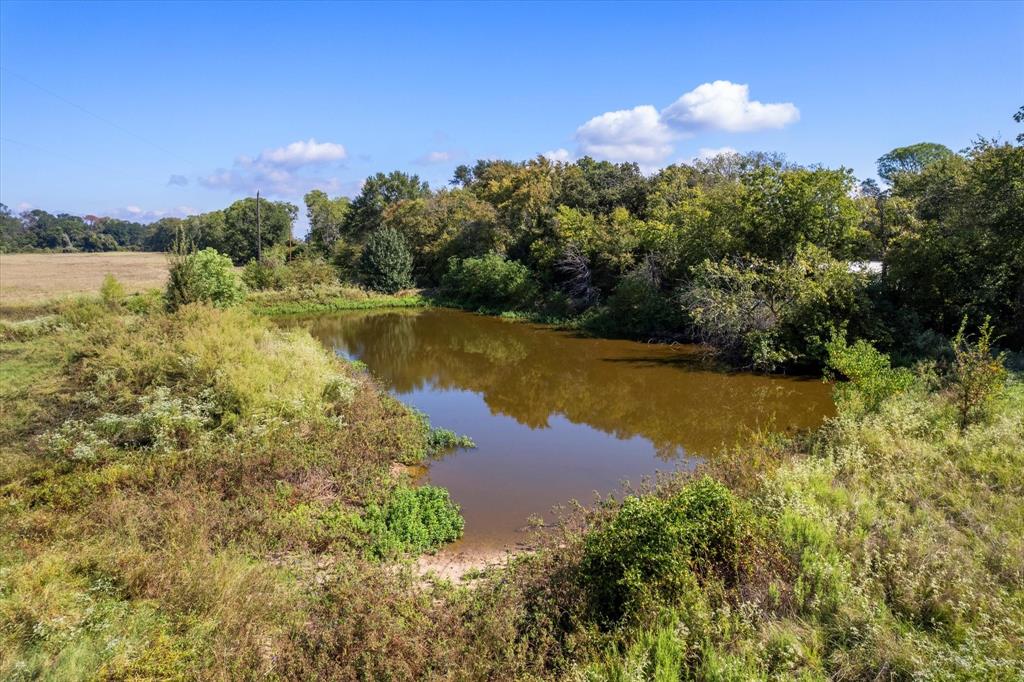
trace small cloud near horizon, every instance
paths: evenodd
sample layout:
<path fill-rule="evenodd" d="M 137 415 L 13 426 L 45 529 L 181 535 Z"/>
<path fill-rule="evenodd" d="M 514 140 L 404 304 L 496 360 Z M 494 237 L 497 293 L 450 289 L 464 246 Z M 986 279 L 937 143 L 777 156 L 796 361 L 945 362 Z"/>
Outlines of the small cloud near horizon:
<path fill-rule="evenodd" d="M 675 142 L 700 132 L 717 131 L 736 133 L 781 128 L 800 120 L 799 109 L 792 103 L 763 103 L 749 98 L 749 85 L 719 80 L 697 86 L 660 111 L 652 105 L 646 104 L 627 109 L 607 112 L 592 118 L 578 128 L 575 137 L 581 153 L 613 161 L 634 161 L 647 165 L 654 165 L 667 159 L 675 150 Z"/>
<path fill-rule="evenodd" d="M 187 186 L 189 181 L 185 175 L 175 174 L 171 174 L 166 185 L 171 186 Z"/>
<path fill-rule="evenodd" d="M 276 148 L 266 149 L 255 157 L 244 155 L 237 157 L 232 168 L 218 168 L 213 172 L 198 179 L 200 185 L 206 188 L 253 194 L 258 190 L 269 196 L 297 198 L 313 188 L 335 193 L 344 192 L 351 183 L 339 179 L 333 176 L 325 176 L 319 171 L 312 173 L 301 173 L 303 169 L 340 165 L 349 155 L 344 145 L 333 142 L 318 142 L 314 137 Z"/>
<path fill-rule="evenodd" d="M 418 165 L 434 165 L 452 162 L 461 156 L 458 152 L 451 150 L 440 150 L 436 151 L 431 151 L 416 158 L 413 162 Z"/>

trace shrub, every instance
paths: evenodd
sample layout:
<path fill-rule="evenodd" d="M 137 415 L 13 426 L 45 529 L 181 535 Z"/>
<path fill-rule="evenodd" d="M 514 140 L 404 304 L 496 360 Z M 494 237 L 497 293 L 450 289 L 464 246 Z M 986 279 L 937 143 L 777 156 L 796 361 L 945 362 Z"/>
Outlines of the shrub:
<path fill-rule="evenodd" d="M 406 552 L 423 552 L 460 538 L 465 524 L 457 506 L 451 502 L 447 489 L 426 485 L 415 488 L 400 486 L 396 488 L 383 507 L 376 505 L 368 505 L 364 520 L 371 536 L 372 552 L 379 557 L 387 557 Z"/>
<path fill-rule="evenodd" d="M 183 305 L 198 302 L 206 303 L 222 308 L 233 306 L 244 300 L 246 291 L 244 284 L 240 282 L 234 271 L 231 259 L 209 247 L 200 251 L 182 256 L 176 256 L 170 270 L 165 297 L 169 309 L 174 310 Z"/>
<path fill-rule="evenodd" d="M 391 293 L 413 286 L 412 274 L 413 260 L 412 255 L 400 233 L 392 228 L 383 227 L 377 230 L 369 237 L 361 255 L 359 263 L 359 272 L 364 283 L 374 290 Z"/>
<path fill-rule="evenodd" d="M 913 374 L 905 368 L 892 369 L 888 356 L 879 352 L 869 343 L 860 339 L 851 346 L 847 344 L 844 334 L 836 334 L 826 346 L 828 354 L 828 367 L 833 375 L 845 377 L 849 382 L 836 386 L 836 396 L 846 407 L 869 412 L 876 411 L 884 400 L 909 388 L 914 380 Z"/>
<path fill-rule="evenodd" d="M 431 428 L 427 437 L 427 450 L 429 454 L 434 455 L 458 448 L 464 448 L 468 449 L 475 448 L 476 444 L 470 437 L 463 435 L 459 435 L 449 429 L 439 428 Z"/>
<path fill-rule="evenodd" d="M 849 272 L 846 264 L 833 258 L 824 250 L 809 245 L 800 248 L 790 261 L 779 262 L 753 258 L 724 259 L 717 262 L 707 260 L 692 269 L 692 280 L 682 288 L 681 302 L 692 323 L 696 337 L 760 369 L 771 370 L 788 363 L 816 363 L 824 361 L 829 331 L 836 325 L 859 319 L 864 306 L 865 278 Z"/>
<path fill-rule="evenodd" d="M 449 258 L 448 270 L 442 279 L 441 288 L 443 295 L 466 307 L 482 309 L 524 308 L 533 300 L 536 291 L 529 269 L 520 262 L 508 260 L 503 256 L 492 252 L 482 257 L 461 259 Z"/>
<path fill-rule="evenodd" d="M 585 540 L 581 572 L 591 591 L 592 602 L 599 619 L 606 623 L 612 623 L 630 614 L 677 602 L 689 591 L 696 589 L 695 573 L 708 574 L 712 571 L 727 575 L 735 573 L 743 524 L 737 501 L 726 487 L 708 476 L 687 485 L 681 492 L 666 500 L 654 495 L 627 498 L 610 522 L 589 534 Z"/>
<path fill-rule="evenodd" d="M 1003 354 L 993 355 L 991 347 L 993 329 L 987 316 L 979 331 L 979 336 L 973 344 L 965 334 L 966 316 L 952 342 L 954 356 L 951 387 L 961 429 L 966 428 L 969 424 L 982 420 L 989 414 L 991 406 L 1004 390 L 1007 377 Z"/>
<path fill-rule="evenodd" d="M 316 287 L 333 285 L 339 283 L 338 271 L 328 262 L 317 256 L 303 256 L 287 262 L 285 266 L 284 279 L 286 285 L 294 287 Z"/>
<path fill-rule="evenodd" d="M 110 273 L 107 273 L 104 278 L 100 290 L 100 295 L 105 304 L 111 307 L 119 307 L 124 301 L 126 294 L 124 286 Z"/>
<path fill-rule="evenodd" d="M 281 265 L 267 260 L 261 262 L 254 259 L 246 263 L 241 276 L 243 281 L 249 289 L 257 291 L 272 289 L 280 289 L 284 287 L 284 277 Z"/>
<path fill-rule="evenodd" d="M 657 282 L 650 274 L 650 268 L 640 267 L 628 274 L 621 280 L 607 300 L 606 306 L 590 324 L 596 331 L 603 333 L 622 333 L 634 336 L 668 331 L 680 325 L 679 311 L 659 289 Z"/>

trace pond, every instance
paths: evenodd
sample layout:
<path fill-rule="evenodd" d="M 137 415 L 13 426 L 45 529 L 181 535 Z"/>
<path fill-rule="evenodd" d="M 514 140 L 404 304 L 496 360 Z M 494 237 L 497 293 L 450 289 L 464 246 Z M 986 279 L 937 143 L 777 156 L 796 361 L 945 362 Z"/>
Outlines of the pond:
<path fill-rule="evenodd" d="M 587 505 L 598 494 L 614 493 L 627 481 L 636 484 L 656 473 L 690 468 L 721 449 L 741 445 L 757 429 L 788 431 L 813 427 L 834 410 L 829 386 L 817 380 L 720 371 L 708 363 L 698 347 L 591 338 L 547 327 L 446 309 L 351 311 L 295 321 L 340 356 L 360 360 L 396 396 L 427 414 L 433 425 L 468 435 L 478 444 L 476 449 L 458 450 L 430 464 L 424 479 L 448 489 L 467 521 L 462 549 L 510 548 L 523 539 L 530 516 L 550 519 L 551 509 L 575 499 Z"/>

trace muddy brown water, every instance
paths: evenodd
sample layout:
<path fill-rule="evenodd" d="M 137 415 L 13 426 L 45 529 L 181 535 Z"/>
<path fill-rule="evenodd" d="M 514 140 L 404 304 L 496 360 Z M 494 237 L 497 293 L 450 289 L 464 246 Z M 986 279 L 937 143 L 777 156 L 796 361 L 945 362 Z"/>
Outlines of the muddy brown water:
<path fill-rule="evenodd" d="M 834 411 L 829 386 L 818 380 L 726 372 L 709 365 L 697 347 L 590 338 L 548 327 L 445 309 L 396 309 L 337 313 L 290 322 L 304 326 L 327 347 L 343 357 L 360 360 L 396 396 L 426 413 L 434 425 L 468 435 L 478 444 L 476 449 L 454 451 L 429 465 L 425 480 L 447 488 L 466 519 L 462 550 L 509 548 L 528 537 L 525 531 L 530 516 L 551 519 L 551 509 L 575 499 L 587 505 L 599 494 L 615 493 L 626 481 L 636 484 L 656 473 L 689 468 L 723 448 L 741 445 L 757 429 L 788 431 L 813 427 Z"/>

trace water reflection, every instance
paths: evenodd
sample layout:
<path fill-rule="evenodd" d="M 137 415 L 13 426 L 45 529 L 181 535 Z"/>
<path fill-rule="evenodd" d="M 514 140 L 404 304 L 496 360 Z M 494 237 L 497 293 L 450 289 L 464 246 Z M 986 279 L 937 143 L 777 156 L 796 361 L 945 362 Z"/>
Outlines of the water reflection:
<path fill-rule="evenodd" d="M 709 455 L 746 437 L 752 429 L 791 430 L 815 426 L 832 408 L 828 387 L 819 381 L 723 372 L 704 364 L 694 348 L 586 338 L 542 327 L 443 309 L 351 312 L 291 322 L 304 325 L 328 347 L 365 363 L 386 386 L 428 414 L 435 424 L 467 433 L 479 444 L 475 451 L 455 455 L 431 466 L 429 479 L 447 487 L 465 510 L 468 542 L 506 542 L 529 514 L 543 514 L 551 505 L 615 489 L 623 479 L 636 480 L 655 471 L 693 464 L 686 455 Z"/>

